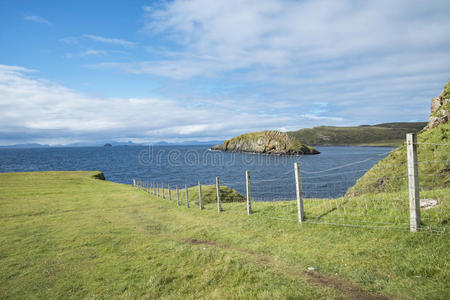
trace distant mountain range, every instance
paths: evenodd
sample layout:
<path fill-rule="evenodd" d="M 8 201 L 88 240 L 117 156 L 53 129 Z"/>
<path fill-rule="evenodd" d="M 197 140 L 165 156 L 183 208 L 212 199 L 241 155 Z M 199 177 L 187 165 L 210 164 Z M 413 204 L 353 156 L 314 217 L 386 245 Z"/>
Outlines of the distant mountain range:
<path fill-rule="evenodd" d="M 307 128 L 296 131 L 287 132 L 288 135 L 297 139 L 305 144 L 318 146 L 333 145 L 377 146 L 397 146 L 403 142 L 405 138 L 405 134 L 410 132 L 416 133 L 423 129 L 427 124 L 426 122 L 397 122 L 395 123 L 386 123 L 374 125 L 364 125 L 348 127 L 322 126 L 311 128 Z M 4 146 L 0 146 L 0 148 L 33 148 L 66 147 L 102 147 L 106 144 L 110 144 L 113 146 L 147 146 L 150 144 L 144 143 L 134 143 L 131 141 L 126 142 L 106 141 L 95 143 L 74 143 L 66 145 L 44 145 L 36 143 L 29 143 Z M 152 143 L 151 145 L 158 146 L 183 146 L 206 145 L 216 145 L 223 144 L 224 140 L 200 141 L 193 140 L 181 142 L 171 142 L 161 141 Z"/>
<path fill-rule="evenodd" d="M 110 142 L 105 142 L 96 144 L 92 143 L 73 143 L 65 145 L 52 145 L 52 146 L 44 144 L 34 143 L 29 143 L 0 146 L 0 148 L 46 148 L 69 147 L 102 147 L 107 144 L 109 144 L 112 146 L 147 146 L 150 144 L 142 143 L 134 143 L 130 141 L 126 142 L 117 142 L 114 141 Z M 223 140 L 203 141 L 199 141 L 193 140 L 191 141 L 186 141 L 182 142 L 174 143 L 163 141 L 153 143 L 150 145 L 159 146 L 174 146 L 178 145 L 183 146 L 206 145 L 211 145 L 223 143 Z"/>

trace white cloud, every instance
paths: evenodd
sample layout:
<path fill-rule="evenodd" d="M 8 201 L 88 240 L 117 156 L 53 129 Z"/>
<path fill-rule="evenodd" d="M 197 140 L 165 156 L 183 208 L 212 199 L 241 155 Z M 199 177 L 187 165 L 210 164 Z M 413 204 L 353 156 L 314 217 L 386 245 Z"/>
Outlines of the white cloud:
<path fill-rule="evenodd" d="M 37 23 L 49 25 L 52 25 L 52 23 L 44 18 L 39 16 L 33 15 L 28 15 L 24 17 L 25 20 L 30 21 Z"/>
<path fill-rule="evenodd" d="M 64 43 L 74 45 L 74 44 L 78 44 L 84 40 L 85 42 L 86 40 L 112 45 L 117 45 L 126 48 L 131 48 L 139 44 L 135 43 L 137 42 L 133 42 L 126 40 L 120 39 L 101 36 L 88 34 L 83 34 L 85 35 L 77 36 L 72 36 L 61 38 L 58 40 Z"/>
<path fill-rule="evenodd" d="M 102 56 L 107 54 L 107 51 L 103 50 L 88 49 L 84 51 L 79 55 L 82 56 Z"/>
<path fill-rule="evenodd" d="M 208 76 L 230 70 L 236 70 L 248 68 L 262 70 L 271 77 L 275 73 L 283 72 L 291 77 L 310 73 L 309 65 L 320 62 L 333 65 L 338 60 L 345 65 L 353 61 L 361 63 L 362 69 L 366 62 L 359 57 L 379 57 L 408 54 L 425 55 L 433 54 L 437 50 L 446 51 L 450 45 L 448 34 L 450 30 L 450 23 L 446 21 L 446 14 L 450 11 L 448 1 L 412 1 L 401 0 L 395 1 L 338 1 L 330 0 L 308 1 L 290 1 L 268 0 L 249 1 L 239 0 L 193 0 L 168 2 L 163 7 L 146 7 L 146 24 L 143 30 L 151 36 L 165 37 L 172 42 L 179 45 L 181 56 L 170 60 L 153 62 L 151 61 L 129 64 L 126 68 L 139 73 L 158 74 L 179 79 L 200 75 Z M 382 62 L 381 67 L 387 66 L 390 62 Z M 124 64 L 117 67 L 125 68 Z"/>
<path fill-rule="evenodd" d="M 125 47 L 132 47 L 136 45 L 137 45 L 137 43 L 128 41 L 126 40 L 114 38 L 104 37 L 102 36 L 85 34 L 85 35 L 81 36 L 84 38 L 89 39 L 93 41 L 109 44 L 119 45 Z"/>
<path fill-rule="evenodd" d="M 27 142 L 55 143 L 55 141 L 89 141 L 119 139 L 132 139 L 137 140 L 184 139 L 226 138 L 248 131 L 295 126 L 299 121 L 299 116 L 283 114 L 237 113 L 231 109 L 219 106 L 202 108 L 187 105 L 173 100 L 150 98 L 108 98 L 94 97 L 77 92 L 52 82 L 28 76 L 33 71 L 22 67 L 0 65 L 0 144 Z"/>

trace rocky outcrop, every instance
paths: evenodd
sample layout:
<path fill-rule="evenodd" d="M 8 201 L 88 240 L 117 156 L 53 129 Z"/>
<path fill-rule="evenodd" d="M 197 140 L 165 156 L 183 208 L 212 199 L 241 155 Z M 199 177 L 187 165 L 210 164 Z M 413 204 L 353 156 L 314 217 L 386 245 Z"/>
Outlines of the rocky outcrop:
<path fill-rule="evenodd" d="M 444 89 L 440 95 L 432 99 L 431 108 L 431 112 L 427 126 L 423 129 L 425 130 L 433 128 L 448 122 L 450 118 L 450 82 L 446 84 Z"/>
<path fill-rule="evenodd" d="M 314 148 L 303 144 L 303 143 L 294 137 L 287 134 L 288 133 L 277 131 L 262 131 L 264 132 L 247 133 L 226 141 L 221 145 L 214 146 L 210 149 L 215 150 L 237 152 L 245 152 L 269 154 L 285 154 L 289 155 L 308 154 L 317 154 L 321 153 Z"/>

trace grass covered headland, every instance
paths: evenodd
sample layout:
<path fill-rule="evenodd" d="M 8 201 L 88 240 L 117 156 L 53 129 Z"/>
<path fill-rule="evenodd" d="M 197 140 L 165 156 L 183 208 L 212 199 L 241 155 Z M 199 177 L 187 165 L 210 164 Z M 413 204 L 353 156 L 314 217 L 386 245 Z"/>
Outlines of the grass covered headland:
<path fill-rule="evenodd" d="M 262 217 L 276 213 L 276 207 L 284 203 L 260 203 L 254 207 L 254 214 L 246 216 L 245 203 L 223 203 L 224 212 L 218 214 L 214 203 L 205 205 L 205 210 L 201 211 L 193 204 L 190 209 L 177 206 L 175 200 L 162 199 L 130 186 L 101 180 L 98 172 L 38 172 L 34 173 L 0 173 L 0 299 L 30 299 L 79 298 L 98 299 L 121 298 L 163 298 L 176 299 L 219 298 L 384 299 L 388 298 L 447 299 L 450 291 L 449 269 L 450 241 L 448 234 L 412 233 L 396 231 L 303 224 Z"/>

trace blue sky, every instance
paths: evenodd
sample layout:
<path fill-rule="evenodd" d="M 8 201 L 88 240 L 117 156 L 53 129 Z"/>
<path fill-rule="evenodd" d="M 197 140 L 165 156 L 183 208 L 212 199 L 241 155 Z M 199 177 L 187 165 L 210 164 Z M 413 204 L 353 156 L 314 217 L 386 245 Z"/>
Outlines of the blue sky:
<path fill-rule="evenodd" d="M 215 0 L 165 1 L 0 1 L 0 132 L 0 145 L 33 142 L 52 144 L 64 144 L 76 142 L 132 141 L 140 142 L 225 139 L 246 132 L 267 129 L 292 130 L 320 125 L 344 126 L 399 121 L 426 121 L 431 98 L 439 94 L 443 86 L 450 78 L 450 1 L 344 1 Z"/>

